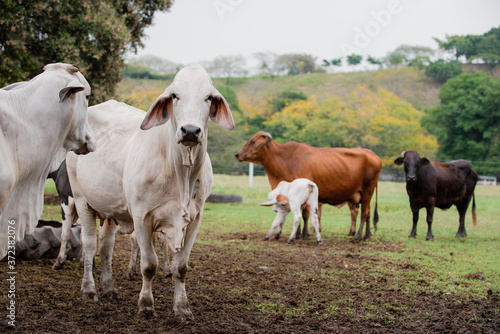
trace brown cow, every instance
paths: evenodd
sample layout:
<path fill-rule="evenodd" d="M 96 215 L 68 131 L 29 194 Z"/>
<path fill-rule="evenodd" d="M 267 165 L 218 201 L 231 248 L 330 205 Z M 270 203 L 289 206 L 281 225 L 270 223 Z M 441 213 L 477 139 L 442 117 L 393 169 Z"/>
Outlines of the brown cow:
<path fill-rule="evenodd" d="M 378 178 L 381 171 L 381 159 L 370 150 L 361 148 L 350 149 L 346 148 L 318 148 L 292 141 L 281 145 L 273 141 L 272 135 L 261 130 L 253 135 L 235 156 L 240 161 L 247 161 L 263 165 L 273 190 L 282 181 L 290 182 L 298 178 L 306 178 L 316 183 L 319 189 L 319 195 L 320 209 L 317 216 L 321 218 L 321 204 L 340 205 L 346 202 L 351 206 L 351 227 L 349 235 L 354 235 L 356 227 L 357 206 L 361 203 L 361 223 L 355 239 L 361 239 L 363 226 L 366 221 L 365 239 L 371 236 L 369 220 L 370 216 L 370 202 L 378 182 Z M 374 223 L 375 229 L 378 220 L 377 205 L 375 204 Z M 304 234 L 307 230 L 307 217 L 304 217 Z"/>

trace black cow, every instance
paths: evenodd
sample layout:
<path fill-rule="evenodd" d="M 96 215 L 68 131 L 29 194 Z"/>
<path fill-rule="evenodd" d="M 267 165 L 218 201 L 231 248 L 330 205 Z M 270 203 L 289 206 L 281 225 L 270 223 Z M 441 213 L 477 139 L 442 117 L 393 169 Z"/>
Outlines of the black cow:
<path fill-rule="evenodd" d="M 466 237 L 465 224 L 465 215 L 471 199 L 473 199 L 472 213 L 474 226 L 476 226 L 476 212 L 474 191 L 478 177 L 477 173 L 470 164 L 470 163 L 464 160 L 457 160 L 446 163 L 431 162 L 426 158 L 420 158 L 418 152 L 414 151 L 407 151 L 402 153 L 402 156 L 395 159 L 394 163 L 398 165 L 404 164 L 406 179 L 406 187 L 410 202 L 410 206 L 413 213 L 413 227 L 409 237 L 416 237 L 416 232 L 419 210 L 425 207 L 427 211 L 427 218 L 428 230 L 426 240 L 434 240 L 431 227 L 433 218 L 434 206 L 444 210 L 449 208 L 454 204 L 457 208 L 460 216 L 459 221 L 459 226 L 456 237 Z"/>
<path fill-rule="evenodd" d="M 48 178 L 52 178 L 54 181 L 61 201 L 62 221 L 61 247 L 56 261 L 53 266 L 54 269 L 61 269 L 65 264 L 67 253 L 68 242 L 71 236 L 71 228 L 76 218 L 74 212 L 74 202 L 73 195 L 68 176 L 66 164 L 66 160 L 64 160 L 58 169 L 48 175 Z"/>

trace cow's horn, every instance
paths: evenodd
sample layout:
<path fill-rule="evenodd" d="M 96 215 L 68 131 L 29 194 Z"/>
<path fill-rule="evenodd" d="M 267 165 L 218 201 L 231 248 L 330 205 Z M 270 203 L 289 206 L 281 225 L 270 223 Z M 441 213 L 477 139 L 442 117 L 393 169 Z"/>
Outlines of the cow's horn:
<path fill-rule="evenodd" d="M 404 159 L 404 156 L 406 152 L 407 151 L 403 151 L 401 154 L 401 155 Z"/>

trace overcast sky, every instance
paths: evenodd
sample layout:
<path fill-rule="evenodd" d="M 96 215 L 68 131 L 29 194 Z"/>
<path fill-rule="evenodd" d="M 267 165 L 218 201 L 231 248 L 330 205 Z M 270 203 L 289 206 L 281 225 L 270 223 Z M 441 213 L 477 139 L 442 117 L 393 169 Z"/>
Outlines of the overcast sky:
<path fill-rule="evenodd" d="M 433 36 L 442 39 L 447 35 L 483 34 L 492 28 L 500 26 L 500 0 L 494 0 L 299 0 L 175 0 L 170 12 L 155 14 L 154 24 L 146 30 L 145 48 L 130 56 L 154 55 L 184 65 L 213 59 L 223 55 L 242 55 L 249 58 L 257 52 L 273 52 L 277 54 L 294 53 L 306 53 L 322 59 L 340 58 L 352 53 L 382 57 L 402 44 L 427 46 L 437 48 Z"/>

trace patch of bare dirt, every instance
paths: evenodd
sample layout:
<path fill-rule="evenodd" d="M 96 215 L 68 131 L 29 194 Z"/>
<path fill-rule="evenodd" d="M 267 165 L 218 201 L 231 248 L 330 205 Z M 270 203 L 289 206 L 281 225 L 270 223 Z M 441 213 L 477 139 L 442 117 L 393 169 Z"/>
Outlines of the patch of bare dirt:
<path fill-rule="evenodd" d="M 53 258 L 34 261 L 17 261 L 16 303 L 17 309 L 16 328 L 9 327 L 3 314 L 0 326 L 0 332 L 41 333 L 309 333 L 498 333 L 500 329 L 500 298 L 497 291 L 486 291 L 484 297 L 476 299 L 450 295 L 425 289 L 411 294 L 402 292 L 401 285 L 409 282 L 400 281 L 389 271 L 374 270 L 375 264 L 394 266 L 394 272 L 403 273 L 420 270 L 415 265 L 369 255 L 372 251 L 403 252 L 402 245 L 386 242 L 354 243 L 347 239 L 325 239 L 322 245 L 316 246 L 314 240 L 298 241 L 291 245 L 286 244 L 286 238 L 265 242 L 261 241 L 262 235 L 237 233 L 228 235 L 199 235 L 191 256 L 186 288 L 195 320 L 180 324 L 175 322 L 172 309 L 173 285 L 171 280 L 157 275 L 154 281 L 155 308 L 158 317 L 146 319 L 137 314 L 137 302 L 142 280 L 128 281 L 121 277 L 127 266 L 130 248 L 127 236 L 117 234 L 114 258 L 114 275 L 118 296 L 114 299 L 100 298 L 98 302 L 81 300 L 80 293 L 82 270 L 77 267 L 77 261 L 72 261 L 62 270 L 52 270 Z M 412 283 L 424 286 L 429 286 L 427 277 L 422 277 Z M 5 273 L 2 277 L 2 292 L 7 290 Z M 95 281 L 98 285 L 99 268 L 97 264 Z"/>

